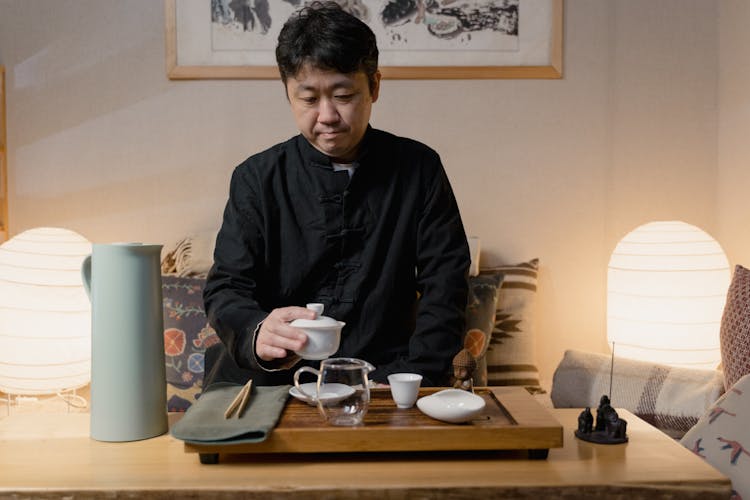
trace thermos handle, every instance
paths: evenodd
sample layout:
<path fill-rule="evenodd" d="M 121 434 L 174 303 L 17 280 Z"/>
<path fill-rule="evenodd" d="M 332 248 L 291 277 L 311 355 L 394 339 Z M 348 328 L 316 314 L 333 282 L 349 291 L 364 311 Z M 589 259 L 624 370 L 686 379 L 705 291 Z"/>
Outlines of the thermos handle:
<path fill-rule="evenodd" d="M 91 297 L 91 255 L 87 255 L 84 259 L 82 263 L 81 270 L 82 281 L 86 292 L 90 300 Z"/>

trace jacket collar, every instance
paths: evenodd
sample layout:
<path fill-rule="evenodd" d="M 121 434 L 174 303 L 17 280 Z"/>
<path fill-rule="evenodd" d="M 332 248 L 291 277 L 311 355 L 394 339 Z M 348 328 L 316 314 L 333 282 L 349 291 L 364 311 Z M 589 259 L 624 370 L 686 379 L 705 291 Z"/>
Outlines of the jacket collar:
<path fill-rule="evenodd" d="M 331 167 L 331 158 L 318 150 L 300 133 L 296 138 L 297 146 L 306 164 Z M 367 128 L 359 147 L 358 155 L 355 161 L 361 164 L 369 155 L 373 141 L 374 129 L 368 124 Z"/>

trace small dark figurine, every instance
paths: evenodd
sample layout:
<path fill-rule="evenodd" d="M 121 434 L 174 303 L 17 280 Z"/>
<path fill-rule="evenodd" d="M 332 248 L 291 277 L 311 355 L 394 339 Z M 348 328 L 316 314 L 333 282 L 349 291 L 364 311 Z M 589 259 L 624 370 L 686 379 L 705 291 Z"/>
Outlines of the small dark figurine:
<path fill-rule="evenodd" d="M 578 431 L 587 434 L 591 433 L 593 428 L 594 418 L 591 412 L 590 407 L 586 407 L 584 411 L 579 414 L 578 421 Z"/>
<path fill-rule="evenodd" d="M 454 373 L 453 377 L 454 381 L 452 387 L 473 392 L 473 375 L 477 366 L 477 362 L 473 355 L 466 349 L 463 349 L 457 353 L 453 360 L 453 369 Z"/>
<path fill-rule="evenodd" d="M 600 401 L 600 404 L 596 411 L 596 422 L 594 423 L 590 407 L 586 407 L 584 411 L 579 414 L 578 421 L 578 428 L 575 432 L 575 436 L 585 441 L 601 444 L 618 444 L 627 442 L 628 438 L 626 433 L 627 423 L 624 419 L 621 419 L 612 407 L 608 396 L 603 395 Z"/>
<path fill-rule="evenodd" d="M 620 418 L 614 410 L 608 414 L 605 429 L 609 438 L 613 440 L 622 440 L 627 441 L 626 428 L 627 430 L 627 421 Z"/>
<path fill-rule="evenodd" d="M 600 400 L 600 403 L 597 409 L 597 413 L 596 424 L 594 430 L 599 432 L 605 430 L 605 425 L 608 419 L 609 414 L 616 411 L 611 407 L 609 398 L 607 395 L 603 395 Z"/>

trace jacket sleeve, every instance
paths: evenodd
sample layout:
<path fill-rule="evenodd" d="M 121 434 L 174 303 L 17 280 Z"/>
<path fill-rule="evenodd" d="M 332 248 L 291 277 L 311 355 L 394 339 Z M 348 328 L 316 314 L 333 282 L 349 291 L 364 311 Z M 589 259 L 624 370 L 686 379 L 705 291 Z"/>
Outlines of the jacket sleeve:
<path fill-rule="evenodd" d="M 424 371 L 443 383 L 448 376 L 453 357 L 461 348 L 465 324 L 465 313 L 467 302 L 470 253 L 458 206 L 445 172 L 437 157 L 438 171 L 426 193 L 424 207 L 417 224 L 417 285 L 420 296 L 418 303 L 415 332 L 410 341 L 410 355 L 426 361 L 430 366 Z"/>
<path fill-rule="evenodd" d="M 254 337 L 255 331 L 268 314 L 262 307 L 258 296 L 259 284 L 262 280 L 264 256 L 263 216 L 257 189 L 247 168 L 241 166 L 234 170 L 230 184 L 229 198 L 224 211 L 222 225 L 218 233 L 214 253 L 214 263 L 208 275 L 203 295 L 207 316 L 211 325 L 221 339 L 230 355 L 240 367 L 260 369 L 254 354 Z"/>
<path fill-rule="evenodd" d="M 453 357 L 461 348 L 465 323 L 465 311 L 467 302 L 470 255 L 465 232 L 457 204 L 448 179 L 436 153 L 432 152 L 434 156 L 430 164 L 438 164 L 422 188 L 423 208 L 417 219 L 416 264 L 416 280 L 419 296 L 416 313 L 415 330 L 409 341 L 409 358 L 400 366 L 383 367 L 390 373 L 399 370 L 417 371 L 424 374 L 424 385 L 444 385 L 448 380 Z"/>

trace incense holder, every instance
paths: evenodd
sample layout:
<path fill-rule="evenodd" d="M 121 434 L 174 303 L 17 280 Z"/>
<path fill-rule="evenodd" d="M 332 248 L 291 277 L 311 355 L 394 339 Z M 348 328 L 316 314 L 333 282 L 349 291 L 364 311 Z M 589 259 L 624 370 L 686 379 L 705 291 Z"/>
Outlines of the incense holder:
<path fill-rule="evenodd" d="M 586 441 L 601 444 L 620 444 L 628 442 L 628 438 L 626 433 L 627 427 L 627 421 L 620 418 L 615 410 L 610 404 L 610 400 L 607 395 L 603 395 L 600 401 L 600 404 L 596 411 L 596 420 L 592 413 L 590 407 L 586 407 L 579 415 L 578 420 L 578 427 L 574 433 L 577 438 Z"/>

